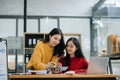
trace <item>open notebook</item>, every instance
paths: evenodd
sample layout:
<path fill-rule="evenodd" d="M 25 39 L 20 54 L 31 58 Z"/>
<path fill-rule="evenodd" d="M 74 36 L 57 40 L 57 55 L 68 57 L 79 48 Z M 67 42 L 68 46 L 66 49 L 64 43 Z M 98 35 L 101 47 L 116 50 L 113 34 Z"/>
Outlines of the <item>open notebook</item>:
<path fill-rule="evenodd" d="M 87 74 L 106 74 L 107 72 L 108 65 L 109 61 L 109 57 L 91 57 L 89 62 L 88 71 L 87 69 Z"/>

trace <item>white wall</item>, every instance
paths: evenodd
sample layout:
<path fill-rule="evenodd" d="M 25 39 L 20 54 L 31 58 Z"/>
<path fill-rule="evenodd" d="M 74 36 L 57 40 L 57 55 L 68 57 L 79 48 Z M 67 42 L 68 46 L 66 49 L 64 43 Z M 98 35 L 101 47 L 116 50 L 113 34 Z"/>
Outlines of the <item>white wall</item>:
<path fill-rule="evenodd" d="M 27 5 L 27 10 L 28 8 L 27 13 L 29 15 L 49 15 L 56 16 L 54 15 L 59 16 L 91 16 L 91 10 L 95 3 L 99 1 L 100 0 L 87 0 L 87 3 L 86 0 L 27 0 L 28 4 Z M 24 0 L 0 0 L 0 15 L 23 15 L 24 4 Z"/>
<path fill-rule="evenodd" d="M 23 8 L 24 10 L 24 0 L 0 0 L 0 15 L 23 15 L 23 10 L 24 12 Z"/>
<path fill-rule="evenodd" d="M 91 16 L 91 10 L 94 5 L 94 3 L 98 0 L 87 0 L 87 2 L 84 0 L 28 0 L 28 14 L 33 15 L 31 14 L 40 15 L 53 15 L 68 16 Z"/>

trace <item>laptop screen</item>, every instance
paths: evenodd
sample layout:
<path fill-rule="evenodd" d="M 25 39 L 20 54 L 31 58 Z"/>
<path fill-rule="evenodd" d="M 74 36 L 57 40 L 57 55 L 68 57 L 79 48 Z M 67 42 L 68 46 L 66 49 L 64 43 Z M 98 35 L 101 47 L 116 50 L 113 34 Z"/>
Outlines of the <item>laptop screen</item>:
<path fill-rule="evenodd" d="M 109 61 L 109 57 L 91 57 L 89 62 L 88 71 L 87 69 L 87 74 L 106 74 L 107 73 L 107 69 Z"/>

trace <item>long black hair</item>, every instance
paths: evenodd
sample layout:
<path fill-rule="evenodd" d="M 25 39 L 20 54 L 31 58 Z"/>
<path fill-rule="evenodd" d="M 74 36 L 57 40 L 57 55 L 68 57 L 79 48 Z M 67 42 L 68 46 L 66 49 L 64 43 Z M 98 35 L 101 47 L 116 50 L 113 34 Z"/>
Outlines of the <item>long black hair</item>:
<path fill-rule="evenodd" d="M 55 28 L 51 30 L 46 37 L 44 41 L 45 43 L 50 41 L 50 36 L 52 36 L 56 34 L 60 34 L 61 35 L 61 39 L 59 44 L 58 45 L 54 47 L 54 51 L 53 56 L 58 55 L 58 57 L 62 56 L 64 53 L 65 46 L 63 34 L 61 30 L 62 29 L 56 28 Z"/>
<path fill-rule="evenodd" d="M 73 41 L 73 44 L 76 46 L 77 50 L 75 52 L 75 57 L 84 57 L 85 58 L 82 51 L 80 43 L 78 39 L 74 37 L 72 37 L 68 39 L 66 43 L 66 48 L 69 41 Z M 70 60 L 70 53 L 69 55 L 66 49 L 66 51 L 65 64 L 65 66 L 69 66 L 71 61 Z"/>

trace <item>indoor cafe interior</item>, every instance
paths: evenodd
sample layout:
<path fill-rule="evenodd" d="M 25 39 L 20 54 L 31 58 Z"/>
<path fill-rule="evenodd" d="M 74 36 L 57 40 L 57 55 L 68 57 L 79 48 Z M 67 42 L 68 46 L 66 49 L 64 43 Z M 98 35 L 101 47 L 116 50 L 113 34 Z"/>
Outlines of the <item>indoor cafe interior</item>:
<path fill-rule="evenodd" d="M 55 79 L 53 78 L 60 79 L 72 79 L 77 80 L 75 79 L 88 80 L 90 79 L 95 80 L 93 79 L 102 80 L 120 80 L 120 0 L 0 0 L 0 80 L 41 80 L 46 78 L 49 79 Z M 84 55 L 88 62 L 90 62 L 91 57 L 108 57 L 109 59 L 108 64 L 106 69 L 107 73 L 103 75 L 83 75 L 85 74 L 80 75 L 74 74 L 74 76 L 68 75 L 63 74 L 63 75 L 54 74 L 42 75 L 34 73 L 33 75 L 31 74 L 27 74 L 28 70 L 26 66 L 27 64 L 30 60 L 33 53 L 35 47 L 38 42 L 46 37 L 47 35 L 53 28 L 60 28 L 63 33 L 65 42 L 65 44 L 69 37 L 76 37 L 79 41 Z"/>

